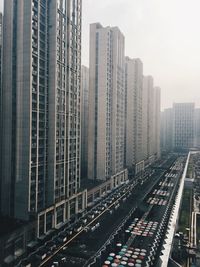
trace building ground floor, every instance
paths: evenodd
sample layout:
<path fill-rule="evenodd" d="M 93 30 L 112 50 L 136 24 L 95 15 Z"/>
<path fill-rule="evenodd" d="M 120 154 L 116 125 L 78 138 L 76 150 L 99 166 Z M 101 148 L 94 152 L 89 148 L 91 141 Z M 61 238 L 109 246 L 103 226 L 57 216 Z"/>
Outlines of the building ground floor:
<path fill-rule="evenodd" d="M 60 228 L 86 210 L 86 208 L 95 203 L 98 198 L 102 197 L 125 182 L 128 178 L 128 172 L 126 168 L 120 172 L 114 175 L 109 179 L 89 189 L 83 189 L 78 193 L 70 198 L 62 201 L 42 211 L 37 214 L 35 220 L 28 222 L 20 222 L 12 219 L 12 226 L 10 229 L 6 229 L 6 234 L 2 232 L 0 236 L 0 267 L 7 266 L 14 266 L 14 262 L 32 250 L 36 247 L 40 240 L 45 240 L 50 235 L 51 235 Z M 5 222 L 9 219 L 5 218 Z M 1 227 L 6 227 L 5 225 Z"/>
<path fill-rule="evenodd" d="M 45 240 L 49 235 L 53 234 L 56 230 L 60 228 L 68 222 L 74 217 L 86 210 L 87 206 L 87 191 L 86 189 L 67 199 L 62 201 L 44 210 L 37 214 L 35 219 L 30 222 L 24 222 L 13 219 L 3 218 L 1 219 L 10 222 L 8 226 L 2 225 L 6 231 L 5 232 L 1 231 L 0 236 L 0 267 L 5 266 L 14 266 L 14 262 L 26 253 L 31 251 L 36 247 L 40 240 Z M 1 226 L 1 220 L 0 222 L 0 228 Z"/>

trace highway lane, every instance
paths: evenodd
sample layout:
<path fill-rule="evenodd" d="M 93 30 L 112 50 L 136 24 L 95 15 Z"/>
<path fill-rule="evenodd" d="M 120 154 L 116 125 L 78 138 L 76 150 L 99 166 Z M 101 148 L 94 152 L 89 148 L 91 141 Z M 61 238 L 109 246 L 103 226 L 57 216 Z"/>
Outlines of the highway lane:
<path fill-rule="evenodd" d="M 104 214 L 114 207 L 116 203 L 117 203 L 123 198 L 127 195 L 127 192 L 126 192 L 115 201 L 110 205 L 103 211 L 87 224 L 77 233 L 72 236 L 74 237 L 72 237 L 67 241 L 52 254 L 43 261 L 40 265 L 41 266 L 45 266 L 45 264 L 49 262 L 52 258 L 54 256 L 65 247 L 67 246 L 75 239 L 83 233 L 84 233 L 86 228 L 89 227 L 94 224 L 94 223 L 99 221 L 99 217 L 100 219 Z"/>
<path fill-rule="evenodd" d="M 137 206 L 148 192 L 147 188 L 148 190 L 154 184 L 157 179 L 160 179 L 159 175 L 164 173 L 166 171 L 166 167 L 163 166 L 162 170 L 155 170 L 155 173 L 153 177 L 146 177 L 144 181 L 142 183 L 140 178 L 136 181 L 131 180 L 126 186 L 126 184 L 122 186 L 110 194 L 110 195 L 114 195 L 119 192 L 122 194 L 118 197 L 99 214 L 93 219 L 88 223 L 77 233 L 73 233 L 73 235 L 65 242 L 60 246 L 50 253 L 50 255 L 45 258 L 40 264 L 36 263 L 31 265 L 32 266 L 52 266 L 50 265 L 49 265 L 54 259 L 64 248 L 69 247 L 74 242 L 79 239 L 80 236 L 85 235 L 84 230 L 88 227 L 101 220 L 105 217 L 107 217 L 107 214 L 109 210 L 119 203 L 120 203 L 120 210 L 122 206 L 123 205 L 119 202 L 123 202 L 122 199 L 127 196 L 131 193 L 130 197 L 134 200 L 134 204 L 136 208 Z M 172 162 L 175 160 L 172 158 L 167 161 L 169 166 Z M 94 207 L 92 209 L 98 208 L 99 205 L 100 207 L 103 200 L 98 204 Z M 109 230 L 110 229 L 106 229 L 108 232 L 106 236 L 104 235 L 105 238 L 109 236 Z M 116 221 L 116 225 L 120 223 L 120 218 L 119 221 Z M 104 242 L 105 241 L 102 234 L 102 242 Z M 110 231 L 112 230 L 113 232 L 113 228 L 111 226 Z M 17 266 L 21 266 L 23 265 L 19 265 Z M 122 215 L 125 216 L 125 214 Z M 168 168 L 167 164 L 166 165 Z"/>
<path fill-rule="evenodd" d="M 19 263 L 15 265 L 16 267 L 27 266 L 38 266 L 43 263 L 43 260 L 40 264 L 39 261 L 35 256 L 36 252 L 30 254 L 21 260 L 20 263 Z M 67 245 L 75 239 L 76 239 L 76 237 L 80 235 L 83 230 L 81 230 L 81 231 L 75 234 L 74 232 L 72 237 L 67 240 L 67 242 L 61 246 L 58 245 L 57 249 L 51 252 L 50 256 L 49 257 L 45 257 L 44 261 L 45 262 L 47 261 L 45 260 L 50 258 L 63 248 L 64 245 Z M 114 195 L 120 192 L 123 192 L 124 189 L 127 188 L 127 184 L 125 183 L 122 185 L 121 185 L 115 189 L 108 195 L 106 195 L 102 201 L 106 201 L 111 195 Z M 101 206 L 101 202 L 97 202 L 99 203 L 96 203 L 83 213 L 84 217 L 91 213 L 92 210 L 96 210 Z M 72 223 L 67 227 L 67 225 L 64 225 L 61 229 L 57 230 L 59 229 L 55 230 L 57 231 L 53 236 L 53 237 L 57 237 L 60 231 L 61 232 L 63 228 L 64 227 L 70 228 L 75 228 L 78 222 L 76 221 Z M 102 214 L 103 215 L 105 211 L 102 211 L 100 215 L 95 218 L 90 222 L 87 224 L 89 225 L 97 220 L 101 215 Z M 130 186 L 135 186 L 139 183 L 136 181 L 131 181 Z M 38 251 L 41 247 L 44 247 L 44 241 L 39 241 L 41 244 L 42 245 L 37 248 Z M 117 200 L 113 202 L 112 206 Z M 82 219 L 80 218 L 79 218 L 80 220 Z"/>
<path fill-rule="evenodd" d="M 133 195 L 132 193 L 132 198 L 134 201 L 131 205 L 133 206 L 131 207 L 137 208 L 138 205 L 145 197 L 150 191 L 153 186 L 157 183 L 165 172 L 167 170 L 156 170 L 156 172 L 154 175 L 154 179 L 151 177 L 150 181 L 146 181 L 146 185 L 145 182 L 141 185 L 135 190 L 136 189 L 135 187 L 139 184 L 135 185 Z M 126 194 L 127 193 L 125 193 L 111 205 L 94 219 L 90 224 L 91 225 L 96 221 L 98 221 L 101 217 L 104 214 L 110 209 L 123 198 Z M 60 252 L 62 252 L 62 247 L 63 248 L 66 247 L 66 245 L 70 244 L 70 242 L 79 236 L 81 236 L 79 234 L 83 234 L 88 235 L 84 233 L 84 229 L 89 225 L 86 225 L 85 227 L 80 233 L 75 235 L 75 238 L 74 238 L 70 240 L 62 246 L 61 250 L 60 248 L 53 256 L 54 256 Z M 51 257 L 45 260 L 45 262 L 43 262 L 41 266 L 51 266 L 54 260 L 51 255 Z M 101 236 L 102 240 L 102 245 L 104 241 L 104 240 L 103 236 Z M 50 264 L 46 265 L 44 264 L 48 263 L 49 259 L 50 260 Z M 130 191 L 130 187 L 128 191 L 129 193 Z M 65 264 L 64 266 L 69 266 Z M 109 231 L 109 229 L 106 230 Z M 65 251 L 66 253 L 68 252 L 66 251 Z M 96 234 L 95 232 L 94 235 Z"/>
<path fill-rule="evenodd" d="M 126 230 L 132 231 L 131 236 L 126 243 L 127 250 L 134 248 L 137 248 L 138 251 L 145 250 L 147 255 L 141 259 L 138 259 L 139 263 L 141 260 L 141 266 L 156 266 L 155 260 L 158 259 L 158 255 L 160 251 L 159 246 L 162 242 L 164 235 L 163 227 L 166 227 L 171 211 L 178 186 L 181 172 L 175 177 L 163 177 L 163 181 L 164 183 L 168 182 L 173 181 L 174 185 L 173 187 L 170 186 L 167 191 L 169 192 L 169 196 L 164 198 L 168 200 L 166 205 L 149 205 L 148 210 L 141 216 L 137 220 L 139 221 L 133 221 Z M 148 233 L 150 225 L 153 225 L 156 224 L 155 232 L 151 230 L 151 234 L 149 237 Z M 170 176 L 177 174 L 173 169 L 171 169 L 169 175 Z M 157 189 L 162 190 L 168 188 L 162 186 L 157 186 Z M 154 188 L 151 193 L 153 197 L 153 194 Z"/>

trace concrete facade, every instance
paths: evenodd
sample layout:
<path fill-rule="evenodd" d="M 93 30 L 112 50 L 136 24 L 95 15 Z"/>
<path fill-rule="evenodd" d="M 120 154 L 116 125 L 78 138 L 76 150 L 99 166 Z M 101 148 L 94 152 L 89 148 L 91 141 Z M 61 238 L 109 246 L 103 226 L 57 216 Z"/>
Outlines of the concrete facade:
<path fill-rule="evenodd" d="M 147 79 L 143 77 L 143 86 L 142 103 L 142 147 L 143 159 L 145 159 L 145 161 L 148 157 L 148 153 L 147 149 L 148 143 L 148 109 L 148 81 Z"/>
<path fill-rule="evenodd" d="M 171 151 L 173 148 L 173 112 L 172 108 L 167 108 L 169 109 L 165 109 L 161 114 L 161 147 L 162 151 Z"/>
<path fill-rule="evenodd" d="M 141 59 L 131 59 L 126 56 L 125 67 L 125 73 L 126 103 L 126 113 L 125 111 L 126 117 L 125 138 L 126 166 L 130 172 L 136 173 L 136 167 L 141 166 L 143 160 L 142 145 L 142 105 L 143 83 L 143 65 Z"/>
<path fill-rule="evenodd" d="M 89 98 L 89 70 L 87 67 L 83 66 L 82 65 L 82 69 L 81 90 L 81 177 L 87 177 L 87 168 L 88 150 L 88 122 Z"/>
<path fill-rule="evenodd" d="M 194 147 L 194 103 L 174 103 L 173 106 L 173 114 L 174 118 L 173 121 L 173 125 L 174 131 L 173 129 L 174 134 L 173 139 L 173 146 L 175 150 L 184 149 L 188 149 Z"/>
<path fill-rule="evenodd" d="M 116 174 L 121 172 L 124 168 L 124 138 L 125 104 L 125 88 L 124 65 L 125 61 L 124 50 L 124 36 L 117 27 L 103 27 L 98 23 L 90 24 L 90 62 L 89 67 L 90 71 L 89 92 L 89 108 L 88 159 L 88 178 L 91 179 L 105 180 Z"/>
<path fill-rule="evenodd" d="M 161 91 L 160 87 L 156 87 L 154 88 L 155 92 L 155 149 L 156 157 L 159 158 L 160 158 L 161 152 L 160 135 L 161 121 L 161 108 L 160 110 L 161 104 Z"/>
<path fill-rule="evenodd" d="M 195 146 L 198 147 L 200 133 L 199 128 L 200 114 L 199 109 L 195 109 L 194 103 L 174 103 L 172 108 L 165 109 L 162 113 L 161 128 L 161 143 L 162 151 L 179 150 L 187 150 Z"/>
<path fill-rule="evenodd" d="M 195 135 L 194 146 L 198 148 L 200 147 L 200 108 L 196 108 L 194 112 L 195 112 L 194 124 L 195 130 Z"/>
<path fill-rule="evenodd" d="M 2 107 L 1 99 L 2 83 L 2 57 L 3 41 L 3 15 L 4 14 L 0 13 L 0 115 L 1 113 L 1 105 Z"/>
<path fill-rule="evenodd" d="M 41 1 L 28 0 L 18 1 L 6 0 L 4 6 L 5 23 L 4 28 L 3 63 L 5 66 L 3 70 L 2 111 L 2 192 L 2 203 L 1 208 L 2 214 L 23 220 L 36 219 L 38 223 L 38 235 L 43 234 L 49 229 L 67 220 L 76 213 L 84 209 L 86 205 L 86 191 L 80 193 L 80 103 L 81 69 L 81 0 L 76 1 L 73 5 L 71 0 L 49 1 Z"/>
<path fill-rule="evenodd" d="M 3 41 L 3 15 L 4 14 L 0 13 L 0 129 L 2 129 L 2 57 Z M 0 151 L 2 150 L 2 133 L 0 130 Z M 1 158 L 2 156 L 0 152 L 0 169 L 1 171 L 1 165 L 2 161 Z M 0 179 L 0 195 L 1 193 L 1 177 Z M 0 198 L 0 208 L 1 206 L 1 196 Z"/>
<path fill-rule="evenodd" d="M 142 134 L 143 154 L 143 158 L 146 162 L 145 165 L 151 164 L 154 160 L 160 157 L 160 88 L 158 87 L 154 87 L 153 82 L 153 77 L 151 76 L 144 76 L 143 79 L 143 88 L 142 111 L 142 126 L 143 124 L 142 130 L 143 128 Z"/>

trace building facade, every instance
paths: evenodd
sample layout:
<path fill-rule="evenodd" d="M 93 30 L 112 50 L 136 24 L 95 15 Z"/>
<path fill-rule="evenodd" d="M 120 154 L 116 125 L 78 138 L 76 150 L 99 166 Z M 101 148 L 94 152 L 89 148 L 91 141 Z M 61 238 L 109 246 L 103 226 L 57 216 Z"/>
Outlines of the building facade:
<path fill-rule="evenodd" d="M 129 170 L 129 172 L 133 173 L 137 173 L 144 169 L 144 165 L 142 149 L 143 144 L 142 143 L 142 105 L 143 83 L 143 65 L 141 59 L 131 59 L 126 56 L 125 65 L 125 78 L 126 100 L 125 98 L 126 106 L 125 104 L 126 109 L 125 114 L 126 114 L 125 137 L 125 153 L 126 165 Z"/>
<path fill-rule="evenodd" d="M 125 79 L 124 66 L 125 62 L 124 49 L 124 36 L 117 27 L 103 27 L 98 23 L 90 24 L 90 62 L 89 67 L 90 71 L 89 92 L 89 108 L 88 159 L 88 178 L 91 179 L 105 180 L 118 173 L 121 173 L 124 168 L 124 157 L 125 103 Z"/>
<path fill-rule="evenodd" d="M 167 108 L 169 109 L 165 109 L 161 114 L 161 139 L 160 137 L 161 143 L 161 147 L 162 151 L 167 151 L 165 152 L 172 151 L 173 149 L 173 109 L 171 108 Z"/>
<path fill-rule="evenodd" d="M 160 87 L 156 87 L 154 88 L 155 92 L 155 150 L 156 158 L 160 158 L 161 152 L 160 136 L 161 120 L 161 91 Z"/>
<path fill-rule="evenodd" d="M 143 88 L 142 111 L 142 144 L 143 148 L 142 152 L 143 154 L 143 158 L 145 161 L 145 165 L 147 165 L 153 163 L 156 159 L 160 157 L 160 88 L 158 87 L 154 87 L 153 82 L 153 77 L 151 76 L 144 76 L 143 79 Z"/>
<path fill-rule="evenodd" d="M 0 11 L 0 94 L 1 94 L 2 86 L 2 56 L 3 40 L 3 15 Z M 1 95 L 0 96 L 1 98 Z"/>
<path fill-rule="evenodd" d="M 196 108 L 194 112 L 195 112 L 194 119 L 195 135 L 194 146 L 198 148 L 200 147 L 200 108 Z"/>
<path fill-rule="evenodd" d="M 147 161 L 148 155 L 147 146 L 148 148 L 148 82 L 147 78 L 143 77 L 143 84 L 142 101 L 142 148 L 143 158 L 146 162 Z"/>
<path fill-rule="evenodd" d="M 174 115 L 173 126 L 174 130 L 173 131 L 174 134 L 173 139 L 173 147 L 175 150 L 179 150 L 193 148 L 194 146 L 194 133 L 195 135 L 194 126 L 194 110 L 195 106 L 194 103 L 174 103 L 173 106 L 173 117 Z"/>
<path fill-rule="evenodd" d="M 2 129 L 2 123 L 1 125 L 2 121 L 2 57 L 3 41 L 3 15 L 4 14 L 0 13 L 0 129 Z M 1 152 L 2 138 L 2 133 L 0 130 L 0 150 Z M 0 152 L 0 171 L 1 169 L 1 165 L 2 161 L 1 160 L 1 156 L 2 156 Z M 1 177 L 0 179 L 0 195 L 1 193 Z M 0 208 L 1 206 L 1 196 L 0 198 Z"/>
<path fill-rule="evenodd" d="M 162 151 L 165 152 L 174 150 L 176 151 L 183 150 L 187 150 L 194 147 L 198 147 L 199 139 L 199 120 L 200 116 L 199 109 L 195 109 L 194 103 L 174 103 L 172 108 L 165 109 L 162 113 L 161 126 L 161 143 Z"/>
<path fill-rule="evenodd" d="M 6 0 L 4 4 L 4 15 L 5 19 L 4 30 L 3 62 L 5 66 L 3 70 L 2 115 L 2 199 L 1 210 L 2 214 L 22 220 L 36 219 L 38 223 L 38 235 L 45 233 L 53 227 L 57 227 L 72 216 L 85 208 L 86 204 L 86 192 L 80 192 L 80 98 L 81 76 L 81 0 L 72 1 L 68 0 L 51 1 L 43 0 L 27 0 L 20 1 Z"/>
<path fill-rule="evenodd" d="M 154 160 L 153 154 L 154 148 L 154 140 L 153 140 L 155 124 L 155 115 L 154 98 L 155 100 L 153 81 L 153 77 L 151 76 L 144 76 L 143 79 L 143 92 L 144 90 L 143 97 L 143 121 L 144 133 L 143 138 L 144 158 L 146 162 L 146 165 Z"/>
<path fill-rule="evenodd" d="M 87 169 L 88 149 L 88 119 L 89 99 L 89 70 L 86 66 L 82 66 L 82 71 L 81 78 L 82 76 L 81 83 L 81 129 L 81 177 L 87 177 Z"/>

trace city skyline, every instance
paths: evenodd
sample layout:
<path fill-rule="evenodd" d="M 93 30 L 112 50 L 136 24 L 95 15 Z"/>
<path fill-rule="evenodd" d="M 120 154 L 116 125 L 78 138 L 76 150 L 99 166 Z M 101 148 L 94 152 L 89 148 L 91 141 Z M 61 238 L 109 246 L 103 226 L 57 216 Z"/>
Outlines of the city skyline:
<path fill-rule="evenodd" d="M 118 26 L 126 37 L 125 47 L 126 55 L 135 58 L 140 58 L 144 64 L 144 74 L 154 76 L 155 84 L 159 84 L 162 89 L 161 106 L 162 109 L 172 106 L 173 102 L 195 102 L 196 106 L 200 106 L 200 98 L 197 94 L 200 87 L 200 82 L 199 77 L 200 71 L 199 67 L 200 55 L 197 50 L 200 45 L 200 40 L 197 28 L 200 20 L 197 13 L 200 7 L 200 3 L 195 0 L 191 1 L 187 0 L 182 1 L 178 0 L 174 1 L 159 1 L 155 0 L 151 1 L 119 0 L 115 1 L 111 0 L 107 1 L 104 0 L 100 1 L 88 0 L 83 2 L 83 12 L 88 15 L 83 18 L 83 44 L 82 63 L 88 66 L 89 56 L 88 58 L 89 44 L 89 24 L 98 21 L 103 24 L 113 26 Z M 170 16 L 167 15 L 170 11 Z"/>
<path fill-rule="evenodd" d="M 0 11 L 4 3 L 4 15 L 0 13 L 0 267 L 51 267 L 150 266 L 200 266 L 200 174 L 200 108 L 198 108 L 199 59 L 195 52 L 199 45 L 199 37 L 195 35 L 194 40 L 195 27 L 191 28 L 196 18 L 195 13 L 190 20 L 190 11 L 197 6 L 190 4 L 186 10 L 188 0 L 171 0 L 161 5 L 160 0 L 60 0 L 0 0 Z M 161 101 L 164 109 L 161 113 Z M 196 4 L 197 0 L 190 0 Z"/>
<path fill-rule="evenodd" d="M 88 15 L 83 17 L 82 30 L 82 64 L 89 67 L 89 24 L 97 21 L 103 24 L 113 26 L 118 26 L 126 37 L 125 48 L 125 55 L 134 58 L 141 58 L 144 64 L 144 75 L 151 75 L 155 78 L 155 83 L 160 85 L 162 89 L 161 106 L 162 110 L 172 106 L 174 102 L 195 102 L 196 106 L 200 108 L 200 98 L 197 94 L 200 87 L 200 70 L 199 66 L 200 56 L 198 52 L 198 48 L 200 44 L 199 30 L 197 26 L 200 22 L 198 15 L 198 11 L 200 7 L 200 2 L 197 0 L 192 0 L 193 4 L 188 0 L 171 0 L 163 2 L 156 0 L 148 1 L 118 0 L 100 1 L 88 0 L 83 2 L 83 13 Z M 0 11 L 3 11 L 3 0 L 0 0 Z M 167 13 L 170 12 L 170 21 Z M 188 16 L 188 20 L 184 19 Z"/>

